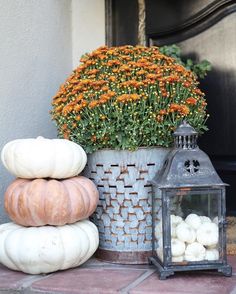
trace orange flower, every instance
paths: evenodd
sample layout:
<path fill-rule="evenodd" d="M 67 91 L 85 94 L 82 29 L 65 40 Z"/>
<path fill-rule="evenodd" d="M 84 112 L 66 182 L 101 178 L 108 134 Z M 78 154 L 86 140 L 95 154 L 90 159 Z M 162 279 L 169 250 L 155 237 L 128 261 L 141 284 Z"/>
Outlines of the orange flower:
<path fill-rule="evenodd" d="M 67 125 L 68 124 L 63 124 L 61 127 L 62 130 L 66 130 L 68 128 Z"/>
<path fill-rule="evenodd" d="M 87 72 L 89 73 L 87 74 L 91 75 L 95 75 L 100 71 L 97 69 L 93 69 Z"/>
<path fill-rule="evenodd" d="M 189 81 L 188 83 L 187 81 L 183 83 L 183 86 L 187 87 L 188 89 L 191 85 Z"/>
<path fill-rule="evenodd" d="M 121 103 L 125 102 L 128 102 L 135 101 L 140 99 L 140 96 L 137 94 L 124 94 L 119 96 L 118 96 L 116 100 L 118 101 L 116 102 L 123 102 Z"/>
<path fill-rule="evenodd" d="M 117 94 L 113 91 L 110 91 L 110 89 L 107 94 L 108 95 L 111 97 L 113 97 Z"/>
<path fill-rule="evenodd" d="M 79 115 L 78 114 L 75 118 L 76 122 L 77 121 L 81 120 L 81 116 Z"/>
<path fill-rule="evenodd" d="M 197 104 L 197 100 L 195 99 L 196 98 L 190 97 L 186 99 L 186 103 L 190 105 L 196 105 Z"/>
<path fill-rule="evenodd" d="M 195 93 L 200 95 L 204 96 L 204 94 L 201 90 L 197 88 L 197 89 L 194 90 Z"/>
<path fill-rule="evenodd" d="M 180 114 L 184 115 L 188 115 L 190 111 L 188 107 L 185 105 L 180 105 L 180 107 L 178 111 Z"/>
<path fill-rule="evenodd" d="M 160 110 L 159 113 L 160 115 L 164 115 L 167 114 L 167 111 L 163 109 L 164 110 Z"/>
<path fill-rule="evenodd" d="M 65 116 L 69 113 L 73 111 L 73 106 L 69 105 L 68 105 L 64 107 L 62 111 L 62 114 Z"/>
<path fill-rule="evenodd" d="M 74 111 L 77 112 L 78 112 L 84 107 L 81 105 L 75 105 L 74 107 Z"/>
<path fill-rule="evenodd" d="M 140 70 L 135 73 L 138 75 L 144 75 L 146 72 L 147 71 L 141 70 Z"/>
<path fill-rule="evenodd" d="M 82 100 L 84 96 L 82 95 L 84 94 L 79 94 L 75 99 L 76 102 L 78 102 Z"/>
<path fill-rule="evenodd" d="M 170 106 L 169 111 L 172 112 L 178 111 L 180 109 L 180 105 L 175 103 L 172 103 Z"/>
<path fill-rule="evenodd" d="M 63 135 L 64 139 L 69 139 L 70 131 L 68 130 L 64 132 Z"/>
<path fill-rule="evenodd" d="M 100 115 L 100 119 L 103 120 L 104 120 L 108 117 L 104 115 Z"/>
<path fill-rule="evenodd" d="M 97 138 L 94 134 L 91 138 L 92 143 L 93 142 L 96 142 Z"/>
<path fill-rule="evenodd" d="M 118 60 L 108 60 L 107 65 L 110 66 L 116 65 L 120 65 L 120 61 Z"/>
<path fill-rule="evenodd" d="M 158 122 L 162 122 L 163 120 L 163 116 L 161 115 L 157 115 L 156 119 Z"/>
<path fill-rule="evenodd" d="M 116 81 L 116 77 L 115 76 L 111 76 L 108 78 L 111 82 L 115 82 Z"/>
<path fill-rule="evenodd" d="M 100 103 L 96 100 L 94 100 L 90 102 L 88 106 L 90 107 L 88 108 L 94 108 L 95 107 Z"/>

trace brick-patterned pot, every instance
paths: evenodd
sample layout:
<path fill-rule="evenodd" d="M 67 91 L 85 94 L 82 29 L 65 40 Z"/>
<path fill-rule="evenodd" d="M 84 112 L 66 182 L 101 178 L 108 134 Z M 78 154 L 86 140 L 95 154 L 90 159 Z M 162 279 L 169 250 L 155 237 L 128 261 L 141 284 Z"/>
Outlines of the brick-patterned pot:
<path fill-rule="evenodd" d="M 135 151 L 100 150 L 88 156 L 88 163 L 84 171 L 84 175 L 94 181 L 98 188 L 100 197 L 98 207 L 90 219 L 98 226 L 100 241 L 97 257 L 104 260 L 117 263 L 136 264 L 148 263 L 148 258 L 151 254 L 152 225 L 151 206 L 152 197 L 151 186 L 148 181 L 152 179 L 158 170 L 162 165 L 164 159 L 169 150 L 166 148 L 141 148 Z"/>

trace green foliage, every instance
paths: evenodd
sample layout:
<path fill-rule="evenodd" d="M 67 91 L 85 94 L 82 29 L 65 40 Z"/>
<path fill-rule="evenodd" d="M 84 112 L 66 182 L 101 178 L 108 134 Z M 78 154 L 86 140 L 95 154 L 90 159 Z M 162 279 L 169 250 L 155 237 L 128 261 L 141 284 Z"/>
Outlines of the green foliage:
<path fill-rule="evenodd" d="M 194 72 L 197 77 L 203 79 L 208 73 L 212 69 L 210 61 L 204 60 L 198 63 L 194 63 L 192 59 L 188 59 L 184 60 L 183 59 L 181 56 L 181 50 L 178 46 L 174 44 L 175 45 L 168 45 L 160 47 L 159 48 L 159 49 L 161 53 L 176 59 L 177 62 L 185 67 L 185 68 Z"/>

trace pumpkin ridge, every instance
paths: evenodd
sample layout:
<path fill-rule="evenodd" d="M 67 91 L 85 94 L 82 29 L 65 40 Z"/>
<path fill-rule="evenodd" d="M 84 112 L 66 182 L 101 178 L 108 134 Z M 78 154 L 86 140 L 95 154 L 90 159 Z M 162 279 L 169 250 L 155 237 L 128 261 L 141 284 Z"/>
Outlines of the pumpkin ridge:
<path fill-rule="evenodd" d="M 66 201 L 67 203 L 66 215 L 63 216 L 63 222 L 70 223 L 71 223 L 72 219 L 73 213 L 72 214 L 73 211 L 71 203 L 70 190 L 66 187 L 65 183 L 64 179 L 63 181 L 59 181 L 59 182 L 61 186 L 65 192 L 66 197 L 70 200 Z M 66 221 L 67 220 L 69 221 Z"/>
<path fill-rule="evenodd" d="M 86 183 L 89 187 L 89 190 L 93 191 L 91 192 L 96 192 L 96 204 L 94 210 L 93 208 L 94 206 L 91 200 L 93 198 L 88 197 L 89 203 L 89 209 L 87 213 L 88 213 L 92 214 L 95 210 L 99 200 L 99 193 L 97 189 L 95 184 L 89 179 L 83 176 L 80 176 L 80 179 L 82 183 Z"/>
<path fill-rule="evenodd" d="M 31 182 L 28 180 L 27 179 L 26 183 L 28 182 L 29 185 L 23 185 L 22 189 L 21 189 L 19 194 L 18 209 L 20 218 L 24 221 L 21 222 L 21 225 L 26 225 L 24 219 L 26 218 L 30 218 L 30 221 L 32 225 L 35 223 L 33 219 L 32 218 L 31 213 L 29 207 L 29 197 L 27 197 L 30 194 L 28 193 L 31 183 L 33 182 Z M 26 198 L 25 196 L 26 195 Z"/>
<path fill-rule="evenodd" d="M 22 218 L 21 212 L 22 212 L 20 207 L 22 204 L 20 200 L 21 199 L 23 198 L 23 194 L 22 196 L 21 193 L 22 189 L 18 189 L 18 187 L 19 186 L 15 185 L 15 187 L 12 191 L 10 201 L 11 212 L 13 212 L 13 216 L 16 222 L 18 223 L 18 219 L 21 218 Z M 27 181 L 29 180 L 25 180 L 21 181 L 20 179 L 20 185 L 23 189 L 25 183 L 29 182 Z M 14 203 L 16 207 L 15 211 L 15 215 L 14 216 L 13 205 L 12 207 L 11 205 L 12 201 Z M 17 184 L 19 182 L 17 178 L 16 183 Z M 24 223 L 20 223 L 23 225 L 24 225 Z M 15 194 L 16 192 L 16 196 Z"/>
<path fill-rule="evenodd" d="M 56 231 L 58 235 L 61 242 L 61 244 L 63 248 L 62 253 L 63 251 L 61 258 L 60 266 L 57 268 L 63 268 L 63 266 L 66 260 L 65 245 L 63 241 L 62 235 L 60 231 L 60 227 L 56 227 L 58 226 L 54 227 L 56 228 Z M 66 228 L 69 226 L 65 225 L 63 225 L 67 227 Z"/>
<path fill-rule="evenodd" d="M 85 211 L 87 206 L 85 205 L 87 204 L 84 199 L 85 196 L 86 198 L 85 194 L 88 195 L 88 193 L 87 191 L 79 181 L 79 177 L 75 177 L 68 180 L 70 181 L 66 183 L 72 185 L 73 185 L 79 193 L 80 197 L 80 201 L 82 202 L 79 206 L 78 204 L 77 215 L 78 213 L 79 207 L 80 205 L 80 212 L 81 210 L 81 206 L 83 209 L 83 211 L 81 215 L 80 219 L 84 219 L 85 217 L 88 213 L 88 211 Z M 89 198 L 88 196 L 87 198 Z"/>
<path fill-rule="evenodd" d="M 73 229 L 72 225 L 65 225 L 61 227 L 57 227 L 58 231 L 59 229 L 60 234 L 60 238 L 63 245 L 64 251 L 63 261 L 60 268 L 63 269 L 67 268 L 65 266 L 65 265 L 67 261 L 66 251 L 65 248 L 65 243 L 63 242 L 67 241 L 63 238 L 63 233 L 62 233 L 64 229 L 69 230 L 73 233 L 71 234 L 73 237 L 77 235 L 77 232 L 74 230 Z M 76 266 L 75 262 L 70 266 L 72 267 Z M 79 246 L 78 251 L 80 248 Z M 79 239 L 80 241 L 80 238 Z"/>
<path fill-rule="evenodd" d="M 91 248 L 89 247 L 91 246 L 87 246 L 86 249 L 86 253 L 81 257 L 83 258 L 80 258 L 79 264 L 83 263 L 83 261 L 87 259 L 87 256 Z M 86 235 L 87 243 L 90 244 L 91 244 L 89 236 L 89 229 L 88 231 L 84 230 L 81 226 L 80 228 L 83 233 L 85 237 Z"/>
<path fill-rule="evenodd" d="M 6 254 L 9 259 L 15 266 L 18 270 L 22 270 L 21 266 L 20 268 L 20 263 L 19 261 L 14 259 L 14 257 L 11 257 L 8 251 L 9 251 L 9 245 L 7 241 L 7 239 L 11 238 L 12 235 L 15 234 L 15 231 L 20 229 L 16 228 L 15 230 L 9 232 L 6 237 L 4 244 L 4 249 Z M 17 250 L 17 254 L 16 252 L 15 256 L 19 256 L 20 254 L 19 255 L 20 250 L 20 246 L 16 246 L 16 242 L 18 244 L 20 243 L 19 240 L 20 239 L 18 235 L 17 241 L 15 242 L 14 243 L 15 250 Z M 10 241 L 9 243 L 11 243 Z"/>
<path fill-rule="evenodd" d="M 41 199 L 41 191 L 39 191 L 37 187 L 40 186 L 37 184 L 41 183 L 45 183 L 45 180 L 43 179 L 34 179 L 36 180 L 29 181 L 28 189 L 26 194 L 25 197 L 26 201 L 26 205 L 28 209 L 29 213 L 29 217 L 31 220 L 31 224 L 29 224 L 35 226 L 39 225 L 43 225 L 42 221 L 40 217 L 38 217 L 38 214 L 39 208 L 35 202 L 35 195 L 37 195 L 39 199 L 40 197 Z M 43 184 L 39 185 L 42 186 L 42 185 Z"/>
<path fill-rule="evenodd" d="M 88 231 L 84 231 L 81 227 L 83 226 L 85 220 L 83 220 L 79 222 L 80 224 L 78 225 L 78 222 L 71 225 L 74 231 L 76 235 L 77 234 L 81 237 L 79 238 L 80 246 L 80 254 L 77 258 L 73 264 L 75 265 L 73 266 L 79 266 L 82 262 L 84 256 L 85 258 L 87 254 L 91 245 L 92 244 L 87 241 L 89 241 L 88 238 L 87 234 L 90 229 L 88 225 Z M 84 246 L 87 250 L 85 255 Z M 86 242 L 88 244 L 89 246 L 86 246 Z M 83 240 L 83 242 L 80 241 Z M 85 247 L 84 245 L 85 243 Z M 86 261 L 86 258 L 85 259 Z"/>
<path fill-rule="evenodd" d="M 54 192 L 60 190 L 64 189 L 61 185 L 61 182 L 57 180 L 52 179 L 45 182 L 47 183 L 43 189 L 44 193 L 44 212 L 42 216 L 43 220 L 44 218 L 44 223 L 51 225 L 55 224 L 62 225 L 64 224 L 64 219 L 63 217 L 63 222 L 57 223 L 58 221 L 58 217 L 60 213 L 60 207 L 62 210 L 62 206 L 61 203 L 63 203 L 63 197 L 61 194 Z M 59 205 L 57 200 L 55 204 L 55 202 L 53 197 L 55 194 L 58 200 L 60 200 L 60 201 Z M 54 205 L 55 210 L 51 211 L 49 208 L 53 206 L 51 205 Z"/>
<path fill-rule="evenodd" d="M 18 195 L 13 196 L 16 190 L 17 186 L 14 181 L 10 187 L 9 185 L 5 193 L 4 198 L 4 207 L 6 212 L 12 216 L 11 218 L 15 221 L 16 217 L 17 212 L 18 214 L 18 209 L 14 209 L 14 206 L 17 206 L 18 201 L 15 200 L 18 199 Z"/>

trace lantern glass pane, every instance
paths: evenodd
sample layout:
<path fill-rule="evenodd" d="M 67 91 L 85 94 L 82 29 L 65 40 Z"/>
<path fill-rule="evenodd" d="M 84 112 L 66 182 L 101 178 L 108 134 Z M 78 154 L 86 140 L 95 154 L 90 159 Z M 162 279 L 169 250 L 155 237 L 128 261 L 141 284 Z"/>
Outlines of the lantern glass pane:
<path fill-rule="evenodd" d="M 219 211 L 220 207 L 220 200 L 221 192 L 218 190 L 203 190 L 195 191 L 185 188 L 187 189 L 180 189 L 170 193 L 170 202 L 169 206 L 171 233 L 171 255 L 172 262 L 206 262 L 219 260 L 220 253 L 219 238 L 219 224 L 218 220 L 221 212 Z"/>
<path fill-rule="evenodd" d="M 153 255 L 158 257 L 158 258 L 162 263 L 164 258 L 163 255 L 163 233 L 162 214 L 162 201 L 161 192 L 160 190 L 156 188 L 154 194 L 153 213 L 153 224 L 152 222 L 153 228 Z"/>

